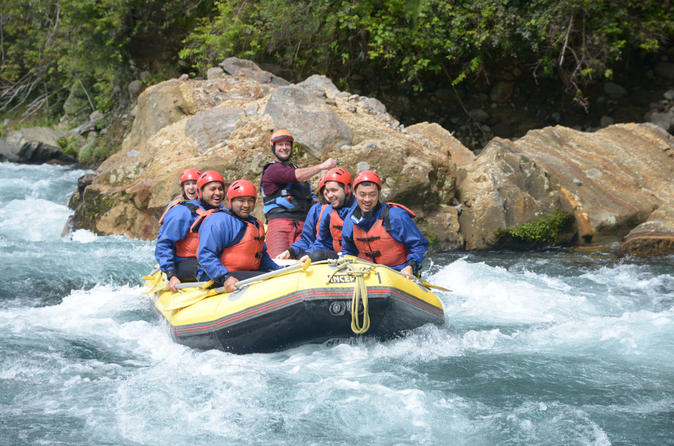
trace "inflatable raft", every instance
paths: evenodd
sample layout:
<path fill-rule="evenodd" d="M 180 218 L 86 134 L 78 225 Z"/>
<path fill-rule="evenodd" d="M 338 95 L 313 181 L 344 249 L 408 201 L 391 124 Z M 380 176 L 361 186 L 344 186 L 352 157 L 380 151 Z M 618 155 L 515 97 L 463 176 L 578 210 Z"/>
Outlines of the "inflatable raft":
<path fill-rule="evenodd" d="M 440 325 L 444 323 L 443 304 L 429 288 L 434 286 L 420 280 L 403 275 L 387 267 L 348 256 L 337 260 L 298 264 L 237 283 L 238 289 L 231 293 L 209 287 L 211 283 L 184 284 L 177 294 L 167 290 L 165 277 L 160 271 L 143 278 L 155 312 L 166 322 L 176 342 L 198 349 L 218 349 L 238 353 L 275 351 L 306 343 L 324 342 L 331 339 L 365 335 L 386 339 L 428 323 Z"/>

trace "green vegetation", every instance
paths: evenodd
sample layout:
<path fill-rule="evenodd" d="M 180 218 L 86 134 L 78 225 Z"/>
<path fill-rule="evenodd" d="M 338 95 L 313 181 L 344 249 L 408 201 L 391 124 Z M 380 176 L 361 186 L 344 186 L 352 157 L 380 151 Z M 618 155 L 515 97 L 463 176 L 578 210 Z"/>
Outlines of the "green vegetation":
<path fill-rule="evenodd" d="M 501 246 L 530 248 L 528 247 L 540 247 L 552 245 L 558 242 L 560 234 L 567 233 L 573 228 L 574 219 L 573 215 L 564 212 L 560 210 L 556 210 L 555 212 L 544 216 L 537 220 L 497 231 L 496 236 Z"/>
<path fill-rule="evenodd" d="M 650 0 L 477 0 L 466 1 L 430 0 L 260 0 L 256 1 L 224 0 L 5 0 L 0 7 L 0 117 L 20 110 L 23 115 L 43 114 L 60 116 L 69 97 L 74 107 L 88 113 L 95 109 L 105 113 L 128 102 L 127 84 L 143 70 L 150 71 L 150 82 L 178 74 L 176 70 L 201 72 L 230 56 L 248 58 L 260 63 L 274 63 L 287 78 L 301 79 L 312 73 L 327 74 L 343 89 L 348 89 L 360 79 L 379 79 L 409 91 L 427 89 L 436 85 L 483 82 L 508 69 L 536 78 L 557 77 L 580 104 L 584 105 L 583 86 L 595 79 L 610 78 L 629 58 L 658 52 L 674 33 L 674 9 L 666 2 Z"/>

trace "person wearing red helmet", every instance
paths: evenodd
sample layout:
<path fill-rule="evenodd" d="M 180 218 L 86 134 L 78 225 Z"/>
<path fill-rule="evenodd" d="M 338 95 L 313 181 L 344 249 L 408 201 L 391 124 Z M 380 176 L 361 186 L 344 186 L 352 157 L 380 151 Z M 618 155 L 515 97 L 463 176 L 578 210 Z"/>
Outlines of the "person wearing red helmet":
<path fill-rule="evenodd" d="M 327 172 L 325 179 L 325 194 L 326 200 L 330 203 L 325 213 L 326 215 L 321 221 L 317 238 L 311 250 L 311 257 L 312 261 L 323 260 L 327 258 L 336 258 L 338 253 L 342 251 L 342 232 L 344 220 L 356 205 L 356 201 L 352 194 L 352 177 L 350 173 L 342 168 L 336 167 Z"/>
<path fill-rule="evenodd" d="M 405 274 L 419 275 L 422 262 L 428 248 L 428 242 L 423 236 L 413 221 L 414 213 L 402 205 L 394 203 L 384 203 L 380 202 L 381 180 L 375 172 L 367 170 L 359 173 L 354 180 L 353 185 L 355 199 L 357 204 L 344 220 L 342 232 L 342 253 L 359 257 L 372 262 L 386 265 Z"/>
<path fill-rule="evenodd" d="M 240 179 L 231 183 L 227 191 L 228 208 L 221 209 L 203 221 L 199 229 L 198 261 L 200 265 L 200 278 L 205 280 L 212 279 L 220 286 L 224 285 L 228 293 L 232 292 L 236 282 L 260 274 L 265 271 L 275 270 L 281 268 L 269 257 L 264 240 L 265 232 L 263 224 L 252 215 L 255 206 L 257 194 L 255 186 L 248 180 Z"/>
<path fill-rule="evenodd" d="M 325 188 L 325 179 L 326 175 L 323 175 L 318 182 L 318 190 L 319 202 L 314 204 L 309 211 L 305 220 L 301 234 L 298 240 L 293 243 L 289 248 L 276 256 L 275 259 L 283 260 L 288 259 L 298 259 L 312 251 L 313 245 L 317 238 L 321 220 L 325 214 L 328 204 L 324 194 Z"/>
<path fill-rule="evenodd" d="M 177 196 L 168 204 L 159 220 L 160 227 L 163 223 L 164 218 L 167 212 L 174 207 L 184 202 L 197 199 L 198 197 L 197 184 L 196 186 L 197 180 L 201 173 L 198 169 L 192 168 L 188 168 L 182 172 L 179 178 L 179 184 L 181 191 L 180 195 Z"/>
<path fill-rule="evenodd" d="M 290 162 L 294 140 L 293 136 L 288 130 L 281 129 L 274 131 L 270 138 L 270 148 L 275 161 L 264 166 L 261 178 L 261 190 L 264 203 L 264 212 L 268 225 L 267 239 L 270 255 L 276 256 L 284 251 L 294 243 L 300 237 L 307 214 L 314 202 L 308 180 L 322 170 L 329 169 L 336 166 L 335 160 L 331 158 L 319 164 L 301 168 Z"/>
<path fill-rule="evenodd" d="M 198 269 L 197 252 L 199 242 L 197 229 L 202 220 L 221 207 L 224 196 L 224 180 L 218 172 L 210 170 L 200 175 L 196 180 L 198 199 L 182 202 L 167 211 L 163 218 L 163 223 L 160 228 L 155 249 L 155 256 L 161 269 L 166 275 L 169 281 L 169 290 L 176 292 L 176 285 L 185 281 L 195 281 Z"/>

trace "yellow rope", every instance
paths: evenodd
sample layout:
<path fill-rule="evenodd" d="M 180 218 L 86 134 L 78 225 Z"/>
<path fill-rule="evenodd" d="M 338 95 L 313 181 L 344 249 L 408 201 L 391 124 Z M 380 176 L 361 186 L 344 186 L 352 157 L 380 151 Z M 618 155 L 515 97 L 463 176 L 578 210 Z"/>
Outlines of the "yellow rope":
<path fill-rule="evenodd" d="M 356 285 L 353 292 L 351 310 L 351 329 L 356 334 L 364 334 L 369 330 L 370 324 L 370 320 L 368 308 L 368 302 L 367 287 L 364 278 L 365 271 L 354 271 L 349 267 L 349 273 L 356 276 Z M 362 300 L 363 312 L 363 318 L 362 322 L 358 320 L 359 307 Z"/>
<path fill-rule="evenodd" d="M 341 271 L 346 270 L 347 275 L 355 276 L 356 280 L 352 297 L 351 308 L 351 329 L 356 334 L 364 334 L 369 330 L 370 324 L 370 320 L 368 306 L 368 300 L 367 287 L 365 283 L 365 276 L 369 275 L 372 267 L 367 267 L 360 269 L 354 267 L 351 260 L 347 258 L 343 258 L 336 261 L 337 266 L 335 270 L 328 278 L 328 283 L 330 283 L 334 275 Z M 363 310 L 363 317 L 361 322 L 358 318 L 359 308 L 362 304 Z"/>

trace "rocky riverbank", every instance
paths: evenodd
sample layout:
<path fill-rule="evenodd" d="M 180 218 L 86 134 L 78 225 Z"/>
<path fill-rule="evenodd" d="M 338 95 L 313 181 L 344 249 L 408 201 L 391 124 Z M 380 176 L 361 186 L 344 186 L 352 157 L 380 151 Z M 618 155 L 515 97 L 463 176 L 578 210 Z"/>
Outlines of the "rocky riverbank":
<path fill-rule="evenodd" d="M 149 240 L 157 235 L 157 218 L 178 189 L 176 179 L 183 168 L 217 169 L 228 182 L 242 176 L 258 183 L 263 165 L 271 160 L 267 139 L 274 128 L 286 127 L 295 135 L 297 143 L 294 159 L 299 165 L 314 164 L 330 156 L 354 173 L 367 167 L 375 170 L 384 178 L 383 197 L 388 201 L 398 201 L 411 207 L 418 214 L 418 223 L 437 250 L 466 249 L 531 248 L 558 244 L 615 246 L 619 241 L 622 254 L 648 255 L 674 253 L 674 185 L 674 138 L 662 128 L 651 124 L 616 124 L 588 133 L 556 125 L 532 131 L 517 140 L 494 138 L 481 150 L 478 157 L 437 123 L 421 123 L 405 127 L 378 100 L 338 90 L 328 78 L 316 75 L 293 85 L 247 61 L 231 58 L 210 70 L 205 81 L 183 77 L 150 86 L 138 96 L 132 128 L 122 143 L 122 149 L 102 163 L 91 177 L 83 181 L 69 203 L 76 210 L 68 228 L 86 228 L 101 234 L 120 234 Z"/>

